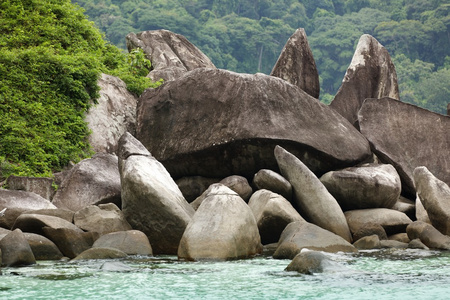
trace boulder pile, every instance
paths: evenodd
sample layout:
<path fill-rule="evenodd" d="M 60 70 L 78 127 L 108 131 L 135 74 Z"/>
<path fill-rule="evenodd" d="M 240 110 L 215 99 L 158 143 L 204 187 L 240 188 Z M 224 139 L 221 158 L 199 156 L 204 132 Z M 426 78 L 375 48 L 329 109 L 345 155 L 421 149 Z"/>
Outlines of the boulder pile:
<path fill-rule="evenodd" d="M 130 34 L 127 38 L 130 49 L 140 47 L 152 61 L 154 68 L 149 76 L 166 78 L 165 83 L 156 89 L 148 89 L 134 103 L 132 98 L 127 106 L 110 112 L 99 108 L 95 113 L 106 114 L 98 120 L 114 120 L 111 134 L 94 133 L 91 138 L 99 153 L 56 176 L 58 189 L 44 198 L 33 192 L 41 189 L 18 184 L 23 191 L 0 189 L 0 220 L 0 246 L 4 267 L 26 265 L 42 259 L 84 259 L 119 258 L 131 255 L 176 255 L 183 260 L 225 260 L 247 258 L 262 254 L 264 249 L 273 249 L 273 258 L 294 259 L 287 269 L 307 274 L 322 271 L 327 265 L 326 256 L 309 250 L 328 252 L 352 252 L 388 247 L 450 250 L 450 167 L 448 151 L 450 147 L 450 117 L 433 113 L 399 101 L 395 69 L 386 50 L 372 36 L 362 35 L 341 88 L 329 107 L 319 101 L 317 72 L 304 30 L 300 29 L 289 40 L 270 76 L 262 74 L 242 74 L 216 69 L 203 53 L 183 37 L 165 30 Z M 101 80 L 105 96 L 111 90 L 120 90 L 119 97 L 124 97 L 123 86 L 104 75 Z M 97 125 L 92 130 L 105 130 L 105 126 Z M 135 113 L 130 115 L 130 105 Z"/>

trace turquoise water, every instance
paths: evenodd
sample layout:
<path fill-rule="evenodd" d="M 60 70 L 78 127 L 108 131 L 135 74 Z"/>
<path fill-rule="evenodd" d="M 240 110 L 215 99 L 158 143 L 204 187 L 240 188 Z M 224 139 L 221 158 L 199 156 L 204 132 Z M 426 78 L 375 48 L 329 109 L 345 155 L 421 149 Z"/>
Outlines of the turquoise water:
<path fill-rule="evenodd" d="M 17 268 L 4 268 L 0 277 L 0 299 L 398 299 L 450 299 L 450 252 L 439 252 L 408 249 L 361 252 L 357 254 L 327 254 L 333 263 L 322 273 L 307 275 L 283 271 L 291 260 L 276 260 L 269 257 L 259 257 L 251 259 L 222 262 L 182 262 L 173 257 L 156 257 L 148 258 L 138 257 L 116 261 L 53 262 L 45 261 L 32 266 Z M 128 268 L 126 271 L 102 271 L 102 265 L 106 263 Z"/>

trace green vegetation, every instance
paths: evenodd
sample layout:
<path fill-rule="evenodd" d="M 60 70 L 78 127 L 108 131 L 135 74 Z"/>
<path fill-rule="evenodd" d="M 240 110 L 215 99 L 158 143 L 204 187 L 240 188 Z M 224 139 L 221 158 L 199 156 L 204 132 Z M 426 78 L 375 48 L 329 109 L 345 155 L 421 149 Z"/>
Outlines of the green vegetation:
<path fill-rule="evenodd" d="M 130 32 L 160 29 L 167 29 L 185 36 L 208 56 L 217 67 L 245 73 L 263 72 L 269 74 L 289 36 L 299 27 L 305 28 L 319 70 L 321 85 L 321 101 L 329 102 L 339 87 L 351 59 L 360 36 L 365 33 L 370 34 L 380 41 L 389 51 L 397 68 L 400 85 L 401 99 L 444 114 L 449 100 L 450 70 L 448 59 L 450 52 L 450 4 L 447 0 L 230 0 L 72 0 L 85 8 L 86 12 L 112 43 L 125 49 L 125 36 Z"/>
<path fill-rule="evenodd" d="M 102 72 L 121 76 L 133 83 L 132 90 L 139 94 L 145 88 L 151 85 L 149 79 L 141 77 L 141 73 L 132 73 L 136 66 L 128 64 L 126 55 L 116 47 L 106 43 L 99 30 L 86 18 L 81 9 L 67 0 L 2 0 L 0 6 L 0 181 L 10 174 L 40 176 L 51 176 L 52 172 L 63 168 L 71 161 L 76 162 L 92 154 L 87 142 L 88 128 L 83 115 L 99 95 L 98 78 Z"/>

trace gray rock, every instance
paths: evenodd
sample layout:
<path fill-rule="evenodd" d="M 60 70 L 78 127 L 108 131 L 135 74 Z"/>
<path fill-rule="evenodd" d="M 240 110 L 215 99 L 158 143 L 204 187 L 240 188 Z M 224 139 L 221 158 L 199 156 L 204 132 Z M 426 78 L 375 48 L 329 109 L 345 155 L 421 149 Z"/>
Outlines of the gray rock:
<path fill-rule="evenodd" d="M 380 247 L 383 248 L 391 248 L 400 249 L 404 249 L 408 248 L 409 243 L 400 242 L 402 241 L 392 240 L 381 240 L 380 243 Z"/>
<path fill-rule="evenodd" d="M 103 152 L 112 154 L 116 152 L 119 138 L 126 132 L 135 132 L 136 120 L 136 114 L 137 96 L 128 91 L 125 83 L 120 79 L 114 76 L 102 74 L 98 82 L 100 88 L 99 92 L 100 96 L 97 100 L 97 104 L 93 104 L 85 116 L 85 119 L 91 132 L 88 139 L 93 151 L 99 153 Z"/>
<path fill-rule="evenodd" d="M 301 253 L 297 254 L 288 266 L 286 267 L 285 271 L 294 271 L 302 274 L 306 274 L 311 275 L 315 273 L 322 273 L 330 263 L 329 258 L 324 254 L 320 252 L 314 251 L 302 251 Z"/>
<path fill-rule="evenodd" d="M 130 272 L 134 270 L 136 270 L 135 269 L 124 263 L 119 261 L 105 261 L 100 268 L 102 271 L 113 272 Z"/>
<path fill-rule="evenodd" d="M 127 256 L 127 254 L 117 249 L 113 248 L 91 248 L 84 251 L 71 260 L 74 261 L 84 260 L 101 259 L 114 259 L 123 258 Z"/>
<path fill-rule="evenodd" d="M 22 231 L 27 232 L 34 233 L 42 235 L 44 227 L 50 227 L 55 229 L 60 228 L 64 228 L 79 232 L 83 232 L 82 230 L 73 224 L 63 219 L 58 217 L 36 214 L 21 214 L 16 220 L 11 229 L 20 228 Z"/>
<path fill-rule="evenodd" d="M 149 154 L 145 155 L 145 151 L 139 151 L 126 157 L 127 153 L 133 153 L 134 149 L 146 149 L 131 134 L 125 133 L 119 141 L 119 153 L 124 156 L 119 156 L 119 161 L 122 189 L 122 211 L 126 219 L 132 227 L 145 233 L 148 237 L 155 254 L 176 254 L 181 237 L 192 217 L 195 211 L 184 198 L 180 190 L 163 165 Z"/>
<path fill-rule="evenodd" d="M 53 185 L 54 180 L 52 178 L 42 177 L 34 177 L 16 176 L 12 175 L 7 178 L 7 183 L 8 189 L 13 190 L 20 190 L 28 192 L 32 192 L 37 194 L 42 197 L 48 200 L 51 200 L 55 192 Z"/>
<path fill-rule="evenodd" d="M 4 237 L 0 241 L 0 245 L 2 260 L 2 265 L 8 267 L 14 267 L 18 266 L 35 264 L 36 261 L 31 248 L 25 237 L 23 233 L 20 229 L 15 229 L 9 233 Z"/>
<path fill-rule="evenodd" d="M 2 218 L 6 218 L 12 209 L 16 209 L 19 213 L 25 211 L 29 210 L 48 209 L 54 209 L 57 207 L 48 200 L 32 192 L 20 191 L 10 190 L 4 189 L 0 189 L 0 210 L 7 207 L 7 210 Z"/>
<path fill-rule="evenodd" d="M 44 236 L 32 233 L 24 233 L 24 235 L 31 248 L 31 249 L 36 260 L 59 260 L 63 258 L 63 255 L 56 245 L 50 240 Z"/>
<path fill-rule="evenodd" d="M 251 210 L 248 206 L 238 194 L 227 187 L 223 185 L 218 184 L 216 189 L 202 202 L 185 231 L 180 242 L 178 253 L 179 259 L 194 260 L 225 260 L 251 257 L 262 252 L 262 247 L 259 233 L 255 218 Z"/>
<path fill-rule="evenodd" d="M 450 250 L 450 236 L 444 235 L 431 225 L 427 223 L 420 221 L 415 221 L 409 225 L 406 229 L 406 231 L 410 240 L 419 239 L 424 244 L 431 249 Z"/>
<path fill-rule="evenodd" d="M 117 157 L 111 154 L 101 153 L 93 156 L 92 158 L 83 160 L 74 166 L 59 187 L 53 199 L 52 203 L 59 208 L 68 209 L 73 211 L 77 211 L 87 206 L 108 203 L 113 203 L 120 207 L 121 205 L 121 192 L 120 177 L 118 167 L 118 161 Z"/>
<path fill-rule="evenodd" d="M 401 190 L 401 182 L 398 174 L 392 165 L 384 164 L 369 164 L 358 167 L 352 167 L 337 171 L 331 171 L 324 174 L 320 180 L 337 201 L 344 211 L 347 210 L 371 208 L 392 208 L 398 200 Z"/>
<path fill-rule="evenodd" d="M 94 242 L 94 238 L 92 233 L 86 232 L 65 228 L 58 228 L 44 227 L 43 230 L 45 236 L 54 242 L 63 255 L 71 259 L 74 258 L 84 251 L 90 248 Z"/>
<path fill-rule="evenodd" d="M 344 213 L 351 231 L 352 233 L 357 231 L 368 224 L 378 224 L 382 226 L 385 230 L 388 236 L 389 235 L 401 232 L 405 232 L 406 227 L 413 221 L 403 213 L 395 210 L 383 208 L 375 208 L 373 209 L 367 209 L 355 210 L 347 211 Z"/>
<path fill-rule="evenodd" d="M 403 233 L 399 233 L 391 235 L 388 238 L 389 240 L 393 240 L 398 241 L 404 243 L 409 243 L 410 241 L 410 240 L 406 232 L 401 232 Z"/>
<path fill-rule="evenodd" d="M 305 221 L 295 209 L 290 202 L 280 195 L 267 190 L 262 189 L 255 192 L 251 197 L 248 203 L 248 205 L 252 211 L 255 217 L 263 245 L 278 242 L 279 239 L 282 232 L 289 223 L 296 221 Z"/>
<path fill-rule="evenodd" d="M 203 177 L 201 176 L 190 176 L 188 177 L 183 177 L 175 181 L 182 193 L 185 198 L 188 202 L 192 202 L 204 192 L 211 184 L 218 183 L 221 179 Z"/>
<path fill-rule="evenodd" d="M 410 200 L 409 199 L 402 196 L 400 196 L 397 201 L 392 208 L 392 209 L 397 210 L 404 213 L 409 217 L 412 219 L 415 219 L 416 211 L 416 206 L 414 201 Z"/>
<path fill-rule="evenodd" d="M 177 79 L 186 72 L 198 68 L 215 68 L 214 64 L 210 61 L 211 60 L 183 36 L 178 34 L 173 33 L 167 30 L 155 30 L 153 31 L 144 31 L 136 34 L 132 32 L 126 36 L 127 49 L 130 51 L 136 48 L 141 48 L 152 63 L 152 70 L 148 76 L 154 81 L 158 81 L 161 77 L 165 82 Z"/>
<path fill-rule="evenodd" d="M 312 250 L 331 252 L 357 252 L 356 248 L 346 240 L 339 236 L 312 223 L 297 221 L 298 222 L 293 222 L 287 225 L 281 235 L 278 243 L 278 247 L 273 256 L 275 259 L 293 259 L 302 249 L 306 248 Z"/>
<path fill-rule="evenodd" d="M 381 99 L 367 99 L 359 112 L 359 123 L 362 134 L 368 139 L 375 154 L 385 163 L 393 164 L 402 180 L 402 193 L 409 198 L 414 199 L 416 195 L 413 179 L 413 172 L 416 167 L 426 166 L 431 173 L 446 184 L 450 184 L 450 157 L 447 152 L 450 147 L 450 117 L 435 113 L 419 107 L 388 98 Z"/>
<path fill-rule="evenodd" d="M 84 208 L 75 213 L 74 218 L 74 224 L 85 231 L 97 232 L 101 235 L 112 232 L 119 231 L 132 230 L 131 225 L 127 221 L 123 213 L 116 205 L 112 203 L 102 204 L 98 206 L 92 205 Z"/>
<path fill-rule="evenodd" d="M 415 205 L 416 209 L 415 216 L 417 221 L 422 221 L 431 224 L 428 214 L 423 205 L 421 201 L 419 196 L 416 197 Z"/>
<path fill-rule="evenodd" d="M 69 223 L 73 223 L 73 220 L 74 212 L 66 209 L 62 209 L 57 208 L 53 209 L 46 209 L 32 210 L 24 211 L 23 214 L 34 214 L 52 216 L 60 218 L 65 220 L 69 222 Z"/>
<path fill-rule="evenodd" d="M 295 203 L 300 209 L 301 214 L 306 220 L 315 224 L 340 236 L 350 243 L 353 240 L 345 217 L 341 208 L 336 200 L 328 191 L 325 187 L 312 171 L 308 169 L 306 165 L 299 159 L 281 147 L 276 145 L 275 152 L 275 157 L 279 166 L 281 173 L 293 186 L 294 198 Z"/>
<path fill-rule="evenodd" d="M 353 237 L 353 240 L 356 241 L 364 237 L 368 236 L 377 235 L 380 241 L 381 240 L 387 239 L 387 235 L 385 230 L 384 229 L 380 224 L 369 223 L 367 224 L 363 224 L 361 228 L 360 226 L 356 231 L 352 233 Z"/>
<path fill-rule="evenodd" d="M 421 240 L 417 238 L 415 239 L 410 241 L 408 245 L 408 248 L 414 249 L 418 249 L 429 250 L 429 247 L 428 247 L 420 241 Z"/>
<path fill-rule="evenodd" d="M 415 187 L 416 185 L 417 194 L 426 211 L 432 225 L 442 233 L 446 235 L 450 235 L 450 187 L 444 182 L 438 179 L 425 167 L 417 167 L 413 172 Z"/>
<path fill-rule="evenodd" d="M 281 195 L 289 201 L 292 199 L 292 185 L 282 176 L 278 173 L 271 170 L 266 169 L 262 169 L 255 174 L 253 178 L 253 185 L 258 189 L 265 189 Z"/>
<path fill-rule="evenodd" d="M 364 250 L 377 249 L 381 248 L 381 243 L 379 238 L 378 235 L 374 234 L 375 235 L 365 236 L 357 240 L 352 244 L 359 250 Z"/>
<path fill-rule="evenodd" d="M 319 98 L 320 88 L 319 77 L 313 55 L 308 43 L 306 34 L 304 28 L 298 28 L 295 32 L 288 40 L 281 53 L 270 75 L 281 78 L 290 83 L 297 86 L 313 97 L 315 98 Z"/>
<path fill-rule="evenodd" d="M 137 137 L 156 159 L 161 162 L 175 179 L 187 176 L 199 176 L 223 178 L 232 175 L 238 175 L 250 178 L 261 169 L 278 170 L 273 154 L 273 149 L 278 144 L 285 147 L 303 160 L 308 167 L 315 172 L 322 174 L 329 170 L 351 166 L 372 157 L 368 142 L 351 124 L 336 112 L 298 88 L 278 78 L 261 74 L 240 74 L 224 70 L 202 68 L 191 71 L 175 81 L 167 82 L 157 89 L 148 89 L 140 97 L 137 110 Z"/>
<path fill-rule="evenodd" d="M 95 248 L 99 247 L 102 248 L 114 248 L 124 252 L 129 255 L 147 255 L 151 256 L 153 253 L 151 246 L 147 237 L 143 232 L 136 230 L 129 230 L 127 231 L 121 231 L 109 233 L 102 236 L 94 242 L 92 247 Z"/>
<path fill-rule="evenodd" d="M 215 183 L 213 184 L 212 184 L 198 197 L 193 201 L 190 204 L 194 210 L 197 210 L 198 208 L 204 200 L 205 199 L 211 194 L 213 194 L 223 185 L 219 183 Z"/>
<path fill-rule="evenodd" d="M 375 98 L 390 97 L 395 99 L 399 99 L 399 94 L 397 77 L 394 65 L 386 49 L 374 38 L 368 34 L 364 34 L 360 38 L 351 62 L 344 77 L 342 84 L 330 105 L 334 109 L 347 119 L 351 123 L 357 125 L 358 121 L 358 112 L 366 98 Z"/>
<path fill-rule="evenodd" d="M 237 175 L 233 175 L 225 178 L 220 181 L 219 183 L 224 185 L 226 186 L 237 193 L 245 202 L 248 202 L 253 192 L 253 191 L 246 178 L 242 176 Z"/>

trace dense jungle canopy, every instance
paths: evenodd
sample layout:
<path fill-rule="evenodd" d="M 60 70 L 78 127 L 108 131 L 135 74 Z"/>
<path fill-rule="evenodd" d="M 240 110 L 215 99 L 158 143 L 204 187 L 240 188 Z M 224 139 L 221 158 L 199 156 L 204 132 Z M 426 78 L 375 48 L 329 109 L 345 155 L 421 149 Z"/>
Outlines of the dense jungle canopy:
<path fill-rule="evenodd" d="M 359 38 L 364 33 L 372 35 L 387 48 L 395 63 L 400 85 L 401 100 L 415 104 L 445 114 L 450 92 L 450 0 L 128 0 L 71 0 L 84 8 L 87 14 L 113 44 L 125 49 L 125 36 L 130 32 L 160 29 L 167 29 L 183 35 L 208 55 L 217 67 L 240 72 L 250 73 L 261 72 L 269 74 L 288 38 L 300 27 L 305 28 L 319 72 L 321 83 L 321 100 L 327 103 L 331 100 L 339 87 L 352 57 Z"/>

